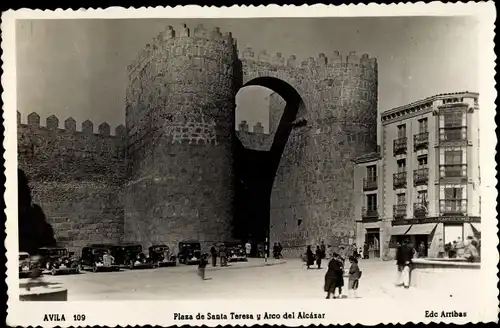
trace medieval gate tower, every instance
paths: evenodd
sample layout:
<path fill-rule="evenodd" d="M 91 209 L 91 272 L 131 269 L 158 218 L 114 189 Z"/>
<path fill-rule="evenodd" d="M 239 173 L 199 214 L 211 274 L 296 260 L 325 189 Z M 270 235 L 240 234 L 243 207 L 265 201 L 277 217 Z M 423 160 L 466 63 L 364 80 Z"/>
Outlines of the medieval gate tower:
<path fill-rule="evenodd" d="M 233 182 L 231 141 L 234 133 L 235 94 L 245 83 L 262 76 L 272 77 L 286 82 L 299 93 L 303 101 L 295 120 L 307 122 L 292 129 L 278 168 L 271 196 L 271 219 L 270 242 L 281 241 L 286 248 L 347 236 L 354 228 L 352 192 L 353 184 L 353 167 L 350 158 L 376 148 L 377 92 L 377 61 L 365 55 L 358 57 L 354 52 L 344 57 L 337 52 L 327 58 L 325 54 L 298 63 L 294 55 L 285 60 L 280 53 L 272 56 L 262 53 L 257 55 L 249 47 L 238 55 L 236 41 L 229 32 L 223 35 L 218 28 L 208 31 L 201 25 L 191 30 L 185 25 L 176 31 L 170 26 L 162 32 L 139 55 L 135 62 L 129 66 L 129 79 L 126 116 L 129 180 L 125 188 L 125 238 L 144 242 L 164 240 L 166 236 L 173 242 L 181 238 L 192 237 L 206 242 L 219 241 L 230 237 L 232 217 Z"/>
<path fill-rule="evenodd" d="M 260 84 L 258 78 L 267 77 L 267 81 L 278 81 L 299 95 L 297 112 L 287 116 L 287 105 L 279 126 L 291 126 L 271 190 L 270 219 L 270 242 L 280 241 L 288 253 L 303 252 L 302 246 L 338 238 L 344 240 L 355 227 L 353 196 L 353 164 L 350 158 L 376 149 L 377 95 L 377 61 L 367 55 L 358 56 L 353 52 L 343 57 L 337 52 L 299 62 L 293 54 L 287 60 L 280 55 L 256 54 L 249 47 L 239 52 L 231 33 L 222 34 L 218 28 L 208 31 L 201 25 L 191 30 L 184 24 L 180 29 L 166 28 L 142 51 L 128 68 L 129 79 L 126 94 L 126 131 L 118 126 L 115 136 L 110 136 L 110 126 L 103 122 L 95 135 L 91 121 L 83 122 L 81 132 L 76 131 L 76 124 L 72 118 L 65 120 L 65 129 L 60 129 L 58 119 L 52 116 L 47 119 L 47 127 L 40 127 L 40 117 L 35 113 L 28 115 L 28 124 L 22 124 L 18 113 L 19 163 L 30 179 L 35 201 L 41 205 L 56 233 L 65 235 L 57 240 L 72 250 L 91 242 L 135 241 L 146 247 L 155 242 L 163 242 L 173 246 L 182 239 L 199 239 L 204 245 L 231 238 L 234 192 L 233 152 L 235 95 L 244 84 Z M 247 141 L 255 137 L 248 131 Z M 55 163 L 58 172 L 52 172 Z"/>

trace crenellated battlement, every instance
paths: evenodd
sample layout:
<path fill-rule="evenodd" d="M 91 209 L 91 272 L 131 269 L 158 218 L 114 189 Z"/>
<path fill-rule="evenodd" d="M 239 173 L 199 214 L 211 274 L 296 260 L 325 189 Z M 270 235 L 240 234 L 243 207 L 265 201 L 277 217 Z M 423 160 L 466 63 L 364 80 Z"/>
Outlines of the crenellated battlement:
<path fill-rule="evenodd" d="M 268 54 L 266 50 L 260 51 L 257 55 L 251 47 L 246 47 L 239 58 L 242 60 L 247 60 L 277 66 L 293 68 L 331 67 L 342 65 L 357 65 L 361 67 L 373 69 L 377 68 L 377 58 L 370 58 L 368 54 L 363 54 L 360 56 L 354 51 L 350 52 L 346 55 L 341 55 L 339 51 L 334 51 L 332 55 L 328 56 L 321 52 L 316 58 L 312 57 L 302 60 L 298 60 L 296 55 L 290 55 L 286 60 L 280 51 L 274 54 Z"/>
<path fill-rule="evenodd" d="M 160 32 L 152 39 L 151 43 L 146 44 L 144 49 L 141 50 L 131 64 L 127 66 L 129 74 L 132 74 L 134 71 L 139 70 L 146 64 L 155 58 L 160 48 L 171 47 L 178 46 L 185 38 L 210 41 L 225 44 L 231 48 L 236 47 L 237 40 L 233 38 L 231 32 L 221 32 L 220 27 L 215 27 L 209 30 L 203 24 L 199 24 L 192 29 L 185 24 L 183 24 L 176 30 L 173 26 L 169 25 L 164 30 Z M 175 50 L 171 52 L 175 54 Z"/>
<path fill-rule="evenodd" d="M 249 128 L 248 123 L 246 120 L 242 120 L 239 124 L 238 127 L 239 129 L 238 130 L 239 132 L 243 132 L 259 134 L 268 134 L 264 132 L 264 127 L 261 122 L 256 122 L 254 125 L 252 130 L 250 132 Z"/>
<path fill-rule="evenodd" d="M 125 126 L 121 124 L 116 127 L 112 135 L 110 125 L 106 122 L 101 123 L 97 128 L 97 132 L 94 131 L 94 123 L 89 120 L 82 121 L 80 130 L 77 130 L 76 120 L 71 117 L 67 118 L 64 122 L 64 128 L 60 128 L 60 122 L 58 117 L 53 114 L 47 117 L 45 126 L 41 125 L 40 120 L 40 115 L 34 111 L 27 116 L 26 124 L 22 122 L 21 112 L 17 111 L 17 124 L 22 126 L 23 125 L 31 129 L 43 129 L 61 132 L 92 135 L 124 137 L 126 137 L 126 131 Z"/>

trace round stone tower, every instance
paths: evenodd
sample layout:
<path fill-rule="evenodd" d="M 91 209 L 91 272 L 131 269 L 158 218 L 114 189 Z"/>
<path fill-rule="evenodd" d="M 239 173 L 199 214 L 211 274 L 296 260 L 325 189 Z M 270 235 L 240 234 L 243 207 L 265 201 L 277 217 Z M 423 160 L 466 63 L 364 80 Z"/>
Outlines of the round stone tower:
<path fill-rule="evenodd" d="M 128 138 L 127 167 L 129 179 L 125 192 L 125 217 L 124 240 L 142 243 L 146 247 L 152 243 L 165 243 L 174 248 L 180 240 L 197 239 L 204 245 L 230 238 L 233 200 L 232 138 L 234 131 L 234 96 L 237 90 L 233 70 L 237 56 L 235 42 L 230 33 L 223 35 L 218 28 L 208 31 L 201 25 L 192 30 L 184 25 L 176 31 L 170 26 L 156 37 L 139 55 L 129 68 L 129 82 L 127 90 L 126 126 Z"/>

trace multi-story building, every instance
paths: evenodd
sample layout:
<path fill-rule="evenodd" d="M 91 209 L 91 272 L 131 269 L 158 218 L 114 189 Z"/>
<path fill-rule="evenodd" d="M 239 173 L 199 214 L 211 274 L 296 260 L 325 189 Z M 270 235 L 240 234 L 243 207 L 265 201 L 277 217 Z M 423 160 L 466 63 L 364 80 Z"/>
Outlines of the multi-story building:
<path fill-rule="evenodd" d="M 367 154 L 354 160 L 356 164 L 355 176 L 356 200 L 357 244 L 360 248 L 366 242 L 369 246 L 371 257 L 394 258 L 397 243 L 405 239 L 410 239 L 416 248 L 423 243 L 428 257 L 436 257 L 444 244 L 462 241 L 469 236 L 480 238 L 481 227 L 480 210 L 479 116 L 478 94 L 470 91 L 450 94 L 441 94 L 383 112 L 380 119 L 381 128 L 380 145 L 376 153 Z"/>

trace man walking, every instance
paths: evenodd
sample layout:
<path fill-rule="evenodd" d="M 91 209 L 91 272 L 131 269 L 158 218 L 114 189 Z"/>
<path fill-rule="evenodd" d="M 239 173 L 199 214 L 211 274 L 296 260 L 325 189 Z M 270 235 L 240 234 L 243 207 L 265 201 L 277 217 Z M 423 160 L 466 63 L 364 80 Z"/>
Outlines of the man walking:
<path fill-rule="evenodd" d="M 215 267 L 216 267 L 217 263 L 216 265 L 217 259 L 217 251 L 214 244 L 211 248 L 210 251 L 212 259 L 212 266 Z"/>
<path fill-rule="evenodd" d="M 245 245 L 246 256 L 249 257 L 250 257 L 251 249 L 251 244 L 249 240 Z"/>
<path fill-rule="evenodd" d="M 410 247 L 406 239 L 401 246 L 397 248 L 396 257 L 398 272 L 398 277 L 397 286 L 404 286 L 405 289 L 408 289 L 410 287 L 411 271 L 411 263 L 413 256 L 413 247 Z"/>

